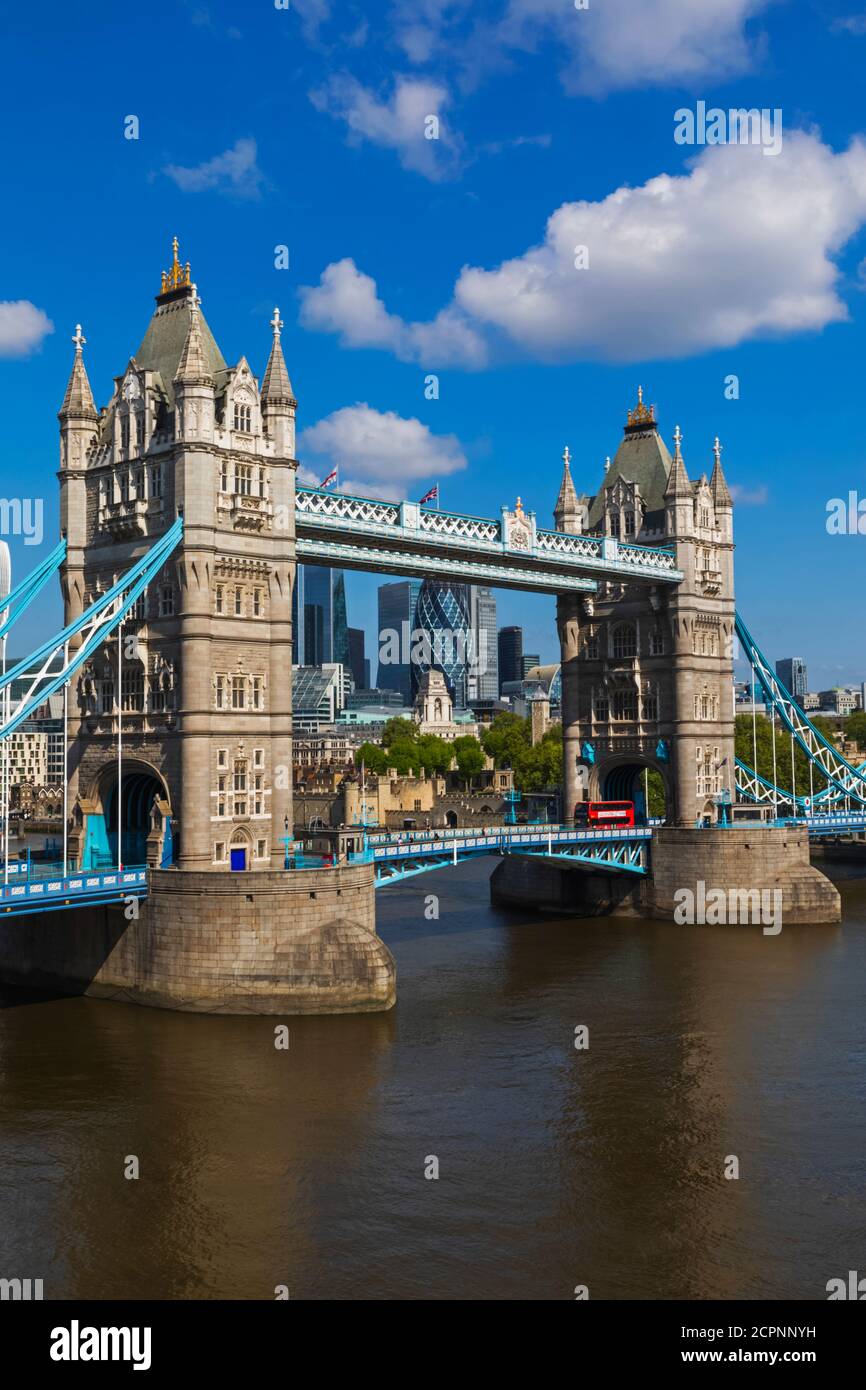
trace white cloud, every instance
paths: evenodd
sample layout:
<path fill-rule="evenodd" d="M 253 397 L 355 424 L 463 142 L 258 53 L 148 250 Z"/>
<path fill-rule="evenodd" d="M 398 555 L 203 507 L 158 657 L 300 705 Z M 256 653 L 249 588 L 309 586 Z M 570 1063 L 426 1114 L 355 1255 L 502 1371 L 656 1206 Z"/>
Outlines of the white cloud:
<path fill-rule="evenodd" d="M 769 493 L 766 485 L 762 485 L 752 488 L 737 484 L 729 484 L 729 489 L 734 503 L 740 506 L 752 505 L 757 506 L 765 505 L 769 500 Z"/>
<path fill-rule="evenodd" d="M 453 36 L 455 28 L 472 10 L 472 0 L 395 0 L 393 7 L 395 41 L 410 62 L 417 64 L 425 64 L 438 55 Z"/>
<path fill-rule="evenodd" d="M 418 419 L 401 417 L 394 412 L 380 412 L 363 402 L 340 409 L 303 431 L 299 438 L 299 452 L 319 456 L 340 468 L 340 490 L 394 499 L 403 496 L 411 481 L 449 475 L 466 467 L 467 459 L 455 435 L 435 435 Z M 301 478 L 317 484 L 328 470 L 324 465 L 318 474 L 308 463 L 302 471 Z"/>
<path fill-rule="evenodd" d="M 581 12 L 559 0 L 509 0 L 499 31 L 502 45 L 533 49 L 544 36 L 552 39 L 564 52 L 563 80 L 568 90 L 599 94 L 615 89 L 688 83 L 706 75 L 715 80 L 745 71 L 753 62 L 753 51 L 745 32 L 745 22 L 767 8 L 771 0 L 670 0 L 605 0 Z"/>
<path fill-rule="evenodd" d="M 866 35 L 866 13 L 845 18 L 838 18 L 834 19 L 831 25 L 832 32 L 847 32 L 856 36 L 862 36 Z"/>
<path fill-rule="evenodd" d="M 775 0 L 592 0 L 586 10 L 577 10 L 572 0 L 503 0 L 496 18 L 478 18 L 478 9 L 466 0 L 396 0 L 394 11 L 394 38 L 409 62 L 420 65 L 447 58 L 450 70 L 460 70 L 462 83 L 475 82 L 489 72 L 510 65 L 516 52 L 536 52 L 545 47 L 559 55 L 560 73 L 567 90 L 597 94 L 616 89 L 688 83 L 705 76 L 716 80 L 748 70 L 759 51 L 746 32 L 746 23 L 767 9 Z"/>
<path fill-rule="evenodd" d="M 318 286 L 303 291 L 302 320 L 308 327 L 339 333 L 345 346 L 381 347 L 426 366 L 450 364 L 479 368 L 493 357 L 522 357 L 545 361 L 592 359 L 627 361 L 680 357 L 769 335 L 818 330 L 848 316 L 838 292 L 839 271 L 833 259 L 866 220 L 866 145 L 858 139 L 838 155 L 813 135 L 793 131 L 778 156 L 767 160 L 759 146 L 707 146 L 686 175 L 658 175 L 637 188 L 621 186 L 602 200 L 565 203 L 549 217 L 543 242 L 494 268 L 463 267 L 451 300 L 430 323 L 408 323 L 387 311 L 374 281 L 347 259 L 327 267 Z M 575 247 L 589 247 L 589 269 L 575 269 Z"/>
<path fill-rule="evenodd" d="M 257 144 L 253 138 L 241 138 L 227 150 L 211 159 L 193 167 L 169 165 L 162 170 L 184 192 L 218 191 L 243 199 L 255 199 L 260 197 L 264 176 L 257 163 Z"/>
<path fill-rule="evenodd" d="M 442 115 L 443 108 L 448 104 L 448 92 L 443 84 L 397 76 L 389 99 L 382 99 L 348 74 L 332 76 L 324 86 L 312 92 L 310 98 L 316 109 L 344 121 L 350 142 L 366 141 L 396 151 L 403 167 L 433 180 L 445 178 L 458 164 L 462 148 L 460 139 L 451 133 Z M 432 116 L 439 122 L 437 138 L 428 138 L 429 120 Z"/>
<path fill-rule="evenodd" d="M 441 364 L 484 365 L 487 346 L 463 316 L 450 307 L 444 310 L 431 323 L 407 323 L 398 316 L 389 313 L 378 296 L 375 281 L 358 269 L 350 257 L 328 265 L 322 275 L 319 286 L 301 288 L 301 323 L 309 329 L 340 334 L 342 345 L 355 348 L 369 347 L 390 350 L 402 361 L 425 360 L 428 355 Z"/>
<path fill-rule="evenodd" d="M 54 325 L 45 313 L 27 300 L 0 302 L 0 357 L 5 358 L 27 357 L 41 346 L 43 339 L 54 331 Z"/>

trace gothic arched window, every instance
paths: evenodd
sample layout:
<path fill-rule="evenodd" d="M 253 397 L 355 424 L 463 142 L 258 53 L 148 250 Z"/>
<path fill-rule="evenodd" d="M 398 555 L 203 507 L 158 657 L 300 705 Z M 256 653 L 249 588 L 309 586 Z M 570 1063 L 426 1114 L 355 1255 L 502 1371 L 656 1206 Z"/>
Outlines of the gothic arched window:
<path fill-rule="evenodd" d="M 234 408 L 234 429 L 240 432 L 251 433 L 251 406 L 242 404 L 235 403 Z"/>
<path fill-rule="evenodd" d="M 622 623 L 615 628 L 613 634 L 613 656 L 617 659 L 633 658 L 637 652 L 637 636 L 635 624 L 629 623 Z"/>

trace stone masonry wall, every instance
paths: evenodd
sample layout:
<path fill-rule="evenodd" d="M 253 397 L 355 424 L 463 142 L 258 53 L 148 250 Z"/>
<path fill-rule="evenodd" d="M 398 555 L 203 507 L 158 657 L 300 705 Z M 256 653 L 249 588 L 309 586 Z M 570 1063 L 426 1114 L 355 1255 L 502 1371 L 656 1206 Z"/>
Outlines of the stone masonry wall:
<path fill-rule="evenodd" d="M 221 1013 L 291 1014 L 381 1011 L 393 1006 L 397 973 L 391 953 L 376 934 L 372 865 L 349 865 L 319 870 L 228 874 L 152 870 L 148 900 L 139 904 L 139 918 L 127 921 L 122 907 L 81 908 L 0 922 L 0 978 L 9 983 L 190 1011 Z"/>
<path fill-rule="evenodd" d="M 695 891 L 699 880 L 708 888 L 782 889 L 782 925 L 805 923 L 835 923 L 841 919 L 841 895 L 825 875 L 810 864 L 808 835 L 804 829 L 732 828 L 721 831 L 663 828 L 654 833 L 651 852 L 652 880 L 647 886 L 646 905 L 649 914 L 665 918 L 673 917 L 675 891 L 685 888 Z"/>
<path fill-rule="evenodd" d="M 832 924 L 841 921 L 841 901 L 837 888 L 809 861 L 810 845 L 805 831 L 759 828 L 718 830 L 662 828 L 654 832 L 651 850 L 651 877 L 645 879 L 575 867 L 559 867 L 540 858 L 507 856 L 491 876 L 491 896 L 493 903 L 570 915 L 578 918 L 601 915 L 646 917 L 673 920 L 678 890 L 688 889 L 697 895 L 699 881 L 707 889 L 782 890 L 782 927 L 801 924 Z"/>

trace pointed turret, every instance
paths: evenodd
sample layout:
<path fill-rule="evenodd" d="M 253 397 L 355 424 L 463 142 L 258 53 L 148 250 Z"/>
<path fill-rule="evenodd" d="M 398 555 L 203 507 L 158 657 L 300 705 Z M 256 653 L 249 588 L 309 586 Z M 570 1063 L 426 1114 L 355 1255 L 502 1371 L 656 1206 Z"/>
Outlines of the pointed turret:
<path fill-rule="evenodd" d="M 199 311 L 200 303 L 195 285 L 191 286 L 193 292 L 190 306 L 189 323 L 174 382 L 199 385 L 213 385 L 214 381 L 203 336 Z"/>
<path fill-rule="evenodd" d="M 557 529 L 566 531 L 572 529 L 569 523 L 577 519 L 578 513 L 578 500 L 570 469 L 570 452 L 567 445 L 562 455 L 564 467 L 560 489 L 554 511 L 554 517 Z"/>
<path fill-rule="evenodd" d="M 189 305 L 189 324 L 173 383 L 175 398 L 175 436 L 189 443 L 197 441 L 211 441 L 213 432 L 215 403 L 215 382 L 202 329 L 199 300 L 196 287 L 192 284 Z"/>
<path fill-rule="evenodd" d="M 666 499 L 671 498 L 692 497 L 692 486 L 688 477 L 681 451 L 681 444 L 682 436 L 678 424 L 674 431 L 675 449 L 675 454 L 671 464 L 665 495 Z"/>
<path fill-rule="evenodd" d="M 86 471 L 89 452 L 96 438 L 99 417 L 83 360 L 84 335 L 79 323 L 72 340 L 75 345 L 74 362 L 59 415 L 60 427 L 60 531 L 67 543 L 67 551 L 61 575 L 66 604 L 65 615 L 68 622 L 83 613 L 85 587 L 83 557 L 87 534 L 87 516 Z M 72 640 L 74 646 L 81 641 L 80 636 Z"/>
<path fill-rule="evenodd" d="M 98 415 L 83 359 L 83 347 L 86 342 L 81 329 L 81 325 L 77 324 L 72 340 L 76 344 L 73 364 L 63 401 L 58 417 L 62 422 L 74 418 L 97 421 Z"/>
<path fill-rule="evenodd" d="M 733 507 L 733 500 L 727 484 L 721 464 L 721 457 L 722 447 L 717 436 L 714 442 L 714 465 L 710 481 L 710 485 L 716 510 Z"/>
<path fill-rule="evenodd" d="M 279 309 L 275 308 L 271 324 L 273 331 L 273 340 L 260 394 L 264 407 L 270 402 L 277 403 L 296 404 L 281 345 L 281 332 L 283 324 L 279 316 Z"/>
<path fill-rule="evenodd" d="M 295 450 L 295 414 L 297 405 L 283 355 L 280 336 L 283 327 L 278 308 L 275 308 L 271 324 L 273 340 L 261 392 L 262 417 L 265 430 L 274 443 L 274 447 L 278 456 L 293 459 Z"/>

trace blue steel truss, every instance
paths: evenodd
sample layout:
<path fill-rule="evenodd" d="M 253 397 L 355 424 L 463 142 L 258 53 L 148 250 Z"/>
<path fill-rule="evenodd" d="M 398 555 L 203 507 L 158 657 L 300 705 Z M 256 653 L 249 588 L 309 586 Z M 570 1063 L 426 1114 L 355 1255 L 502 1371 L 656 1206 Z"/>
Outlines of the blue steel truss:
<path fill-rule="evenodd" d="M 829 784 L 826 792 L 819 793 L 821 801 L 835 802 L 848 797 L 866 808 L 866 773 L 846 760 L 811 722 L 779 679 L 751 635 L 738 612 L 736 616 L 736 631 L 766 697 L 816 770 Z M 737 773 L 738 789 L 748 800 L 766 802 L 792 802 L 793 793 L 774 786 L 746 764 L 738 760 Z M 794 802 L 802 808 L 805 804 L 804 797 L 797 797 Z"/>
<path fill-rule="evenodd" d="M 502 512 L 499 520 L 423 508 L 418 504 L 357 497 L 316 488 L 298 487 L 294 498 L 298 561 L 402 575 L 433 575 L 457 580 L 552 593 L 567 591 L 595 592 L 597 578 L 675 585 L 683 581 L 672 549 L 623 543 L 614 538 L 549 531 L 536 526 L 534 514 Z"/>
<path fill-rule="evenodd" d="M 114 585 L 75 620 L 0 677 L 0 690 L 6 689 L 18 677 L 30 676 L 29 687 L 14 710 L 0 727 L 0 740 L 7 737 L 32 715 L 48 696 L 62 687 L 116 629 L 180 542 L 183 531 L 183 521 L 179 516 L 170 529 L 152 545 Z M 77 636 L 81 644 L 70 652 L 69 643 Z M 62 663 L 58 669 L 55 664 L 58 660 Z"/>
<path fill-rule="evenodd" d="M 64 538 L 23 581 L 11 591 L 2 606 L 2 610 L 6 615 L 0 624 L 0 638 L 4 637 L 48 581 L 56 572 L 65 559 L 67 546 Z"/>
<path fill-rule="evenodd" d="M 566 826 L 550 826 L 540 830 L 506 827 L 478 831 L 457 829 L 446 839 L 437 839 L 431 834 L 411 840 L 396 836 L 377 836 L 365 855 L 355 857 L 373 862 L 376 888 L 423 873 L 454 866 L 465 859 L 487 854 L 540 857 L 564 865 L 583 865 L 611 872 L 645 875 L 649 872 L 648 851 L 653 830 L 646 827 L 617 830 L 579 830 Z"/>

